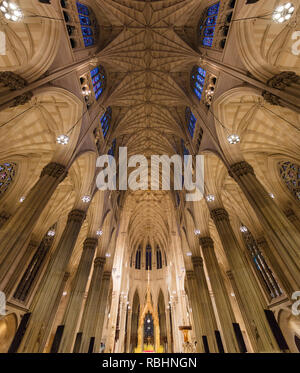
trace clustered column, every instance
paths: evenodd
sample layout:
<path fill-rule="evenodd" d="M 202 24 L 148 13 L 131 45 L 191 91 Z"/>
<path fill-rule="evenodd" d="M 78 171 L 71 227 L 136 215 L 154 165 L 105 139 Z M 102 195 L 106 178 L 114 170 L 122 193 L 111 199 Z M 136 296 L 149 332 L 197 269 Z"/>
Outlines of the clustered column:
<path fill-rule="evenodd" d="M 251 343 L 255 352 L 271 352 L 280 351 L 275 340 L 264 313 L 266 306 L 265 301 L 253 273 L 246 260 L 235 236 L 229 220 L 229 216 L 226 210 L 222 208 L 219 208 L 211 211 L 211 216 L 214 221 L 224 249 L 236 283 L 237 288 L 244 306 L 244 310 L 247 318 L 246 326 Z"/>
<path fill-rule="evenodd" d="M 57 308 L 54 311 L 55 300 L 58 295 L 61 282 L 63 278 L 72 254 L 77 238 L 86 215 L 86 211 L 76 210 L 72 210 L 69 214 L 67 223 L 57 247 L 51 259 L 45 274 L 38 288 L 32 303 L 31 310 L 31 316 L 27 328 L 18 352 L 26 352 L 31 353 L 42 352 L 46 343 L 48 335 L 45 332 L 47 328 L 46 327 L 49 321 L 49 314 L 52 312 L 56 312 Z"/>
<path fill-rule="evenodd" d="M 242 161 L 232 165 L 228 174 L 233 177 L 240 187 L 254 210 L 263 228 L 265 233 L 272 245 L 275 251 L 281 260 L 280 263 L 271 263 L 273 267 L 280 266 L 283 272 L 287 273 L 290 283 L 288 289 L 298 290 L 300 287 L 300 253 L 299 249 L 300 245 L 300 233 L 294 225 L 290 222 L 285 214 L 276 204 L 256 177 L 252 166 L 246 162 Z"/>
<path fill-rule="evenodd" d="M 49 163 L 42 171 L 39 179 L 30 191 L 23 203 L 5 225 L 0 245 L 0 288 L 4 289 L 5 285 L 9 278 L 8 273 L 15 264 L 18 256 L 28 241 L 34 227 L 42 212 L 59 184 L 67 175 L 66 167 L 57 163 Z"/>
<path fill-rule="evenodd" d="M 231 305 L 230 300 L 228 296 L 227 291 L 215 253 L 213 240 L 209 237 L 201 237 L 199 241 L 202 248 L 202 251 L 209 277 L 213 292 L 215 296 L 215 300 L 219 318 L 223 333 L 224 341 L 227 348 L 227 352 L 239 352 L 239 348 L 236 339 L 233 327 L 233 323 L 236 323 L 233 311 Z"/>
<path fill-rule="evenodd" d="M 207 339 L 209 350 L 209 352 L 218 352 L 218 348 L 216 343 L 215 334 L 214 332 L 218 330 L 211 298 L 209 292 L 205 276 L 203 265 L 203 259 L 200 257 L 192 257 L 192 261 L 197 285 L 198 298 L 199 302 L 199 308 L 200 316 L 202 327 L 203 332 Z"/>
<path fill-rule="evenodd" d="M 95 334 L 99 316 L 99 307 L 101 300 L 101 292 L 103 271 L 105 262 L 105 257 L 97 257 L 94 261 L 94 267 L 91 281 L 85 306 L 79 331 L 82 335 L 81 339 L 80 352 L 87 353 L 91 347 L 94 352 L 95 344 Z"/>
<path fill-rule="evenodd" d="M 64 327 L 63 334 L 59 349 L 59 352 L 68 353 L 72 352 L 72 348 L 75 336 L 76 329 L 78 322 L 82 305 L 84 299 L 84 295 L 94 256 L 96 248 L 98 244 L 98 240 L 95 238 L 86 238 L 83 245 L 83 249 L 79 265 L 77 269 L 72 290 L 68 302 L 64 315 L 62 324 Z"/>

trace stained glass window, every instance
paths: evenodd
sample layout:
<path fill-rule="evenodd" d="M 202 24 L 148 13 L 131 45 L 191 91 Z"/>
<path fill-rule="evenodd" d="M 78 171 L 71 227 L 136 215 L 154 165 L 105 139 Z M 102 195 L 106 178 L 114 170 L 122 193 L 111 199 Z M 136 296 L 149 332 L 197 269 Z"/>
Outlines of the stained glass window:
<path fill-rule="evenodd" d="M 108 151 L 108 155 L 114 156 L 115 155 L 116 145 L 116 139 L 114 139 L 112 143 L 112 145 L 110 149 Z"/>
<path fill-rule="evenodd" d="M 260 251 L 256 241 L 252 235 L 248 228 L 242 225 L 243 230 L 241 230 L 243 238 L 249 254 L 254 264 L 255 269 L 262 284 L 264 288 L 271 298 L 275 298 L 282 295 L 282 291 L 265 259 L 261 251 Z"/>
<path fill-rule="evenodd" d="M 191 78 L 191 87 L 194 92 L 199 100 L 200 102 L 202 95 L 205 82 L 206 72 L 203 68 L 202 68 L 198 66 L 196 66 L 192 69 Z"/>
<path fill-rule="evenodd" d="M 0 164 L 0 195 L 4 193 L 12 182 L 14 178 L 16 171 L 16 164 L 11 162 L 9 163 L 4 163 Z"/>
<path fill-rule="evenodd" d="M 152 249 L 150 245 L 147 245 L 146 248 L 146 270 L 151 270 L 152 268 Z"/>
<path fill-rule="evenodd" d="M 160 250 L 158 246 L 157 248 L 156 253 L 156 255 L 157 269 L 161 269 L 162 267 L 162 255 Z"/>
<path fill-rule="evenodd" d="M 136 252 L 135 268 L 138 269 L 142 268 L 141 267 L 141 249 L 140 246 Z"/>
<path fill-rule="evenodd" d="M 103 134 L 104 138 L 106 138 L 110 125 L 112 117 L 112 111 L 111 107 L 108 107 L 106 111 L 102 116 L 100 120 Z"/>
<path fill-rule="evenodd" d="M 202 39 L 201 41 L 203 46 L 210 47 L 212 46 L 215 32 L 215 28 L 217 23 L 218 15 L 220 6 L 220 2 L 218 2 L 207 9 L 206 15 L 204 21 L 201 23 L 200 28 L 200 34 L 202 35 Z"/>
<path fill-rule="evenodd" d="M 78 2 L 77 3 L 77 9 L 79 17 L 79 20 L 81 27 L 82 34 L 83 36 L 85 48 L 93 45 L 95 41 L 94 41 L 92 25 L 90 17 L 89 18 L 90 13 L 88 7 Z"/>
<path fill-rule="evenodd" d="M 91 71 L 91 78 L 96 99 L 97 101 L 105 89 L 106 83 L 106 76 L 104 68 L 101 66 L 99 66 L 92 70 Z"/>
<path fill-rule="evenodd" d="M 193 138 L 195 129 L 195 127 L 197 120 L 195 116 L 193 114 L 190 108 L 188 107 L 187 106 L 185 113 L 186 117 L 186 121 L 188 128 L 188 130 L 192 138 Z"/>
<path fill-rule="evenodd" d="M 190 154 L 189 151 L 185 146 L 184 140 L 182 138 L 181 142 L 183 153 L 183 155 L 189 155 Z"/>
<path fill-rule="evenodd" d="M 280 175 L 287 187 L 296 199 L 300 200 L 300 165 L 298 165 L 288 161 L 284 162 L 280 162 L 278 166 L 279 166 L 279 169 Z"/>

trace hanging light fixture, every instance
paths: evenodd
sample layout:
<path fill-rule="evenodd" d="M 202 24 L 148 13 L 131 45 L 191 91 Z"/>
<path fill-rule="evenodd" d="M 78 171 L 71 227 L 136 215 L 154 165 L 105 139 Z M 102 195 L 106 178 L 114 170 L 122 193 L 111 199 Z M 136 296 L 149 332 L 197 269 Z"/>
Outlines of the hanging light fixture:
<path fill-rule="evenodd" d="M 66 135 L 61 135 L 57 137 L 57 143 L 63 145 L 67 145 L 69 142 L 69 137 Z"/>
<path fill-rule="evenodd" d="M 230 144 L 236 144 L 240 142 L 240 137 L 238 135 L 234 134 L 233 134 L 229 136 L 228 135 L 227 139 Z"/>
<path fill-rule="evenodd" d="M 47 234 L 49 237 L 54 237 L 56 232 L 54 231 L 56 230 L 52 230 L 50 229 Z"/>
<path fill-rule="evenodd" d="M 195 229 L 194 232 L 195 235 L 200 235 L 200 233 L 201 233 L 199 229 Z"/>
<path fill-rule="evenodd" d="M 111 257 L 111 254 L 110 253 L 106 253 L 105 256 L 107 257 Z M 126 297 L 127 299 L 127 296 Z M 125 298 L 125 297 L 124 296 L 124 298 Z"/>
<path fill-rule="evenodd" d="M 104 232 L 100 229 L 96 231 L 96 235 L 99 236 L 101 236 L 103 233 Z"/>
<path fill-rule="evenodd" d="M 275 195 L 273 193 L 269 193 L 269 196 L 273 199 L 275 199 Z"/>
<path fill-rule="evenodd" d="M 82 201 L 85 203 L 89 203 L 91 199 L 90 196 L 86 195 L 82 197 Z"/>
<path fill-rule="evenodd" d="M 23 14 L 19 7 L 14 3 L 6 1 L 1 1 L 0 4 L 0 11 L 6 19 L 11 21 L 16 22 L 21 20 L 23 16 Z"/>
<path fill-rule="evenodd" d="M 213 202 L 215 200 L 215 196 L 210 194 L 211 195 L 207 195 L 206 198 L 207 202 Z"/>
<path fill-rule="evenodd" d="M 240 228 L 240 231 L 243 233 L 247 232 L 248 230 L 246 226 L 242 225 Z"/>
<path fill-rule="evenodd" d="M 187 252 L 186 255 L 190 257 L 191 255 L 192 257 L 192 253 L 191 252 Z"/>
<path fill-rule="evenodd" d="M 294 12 L 295 8 L 292 3 L 288 2 L 288 3 L 278 6 L 275 10 L 273 14 L 273 20 L 277 23 L 282 23 L 289 20 L 292 16 Z"/>
<path fill-rule="evenodd" d="M 25 196 L 22 196 L 19 201 L 21 203 L 25 200 Z"/>

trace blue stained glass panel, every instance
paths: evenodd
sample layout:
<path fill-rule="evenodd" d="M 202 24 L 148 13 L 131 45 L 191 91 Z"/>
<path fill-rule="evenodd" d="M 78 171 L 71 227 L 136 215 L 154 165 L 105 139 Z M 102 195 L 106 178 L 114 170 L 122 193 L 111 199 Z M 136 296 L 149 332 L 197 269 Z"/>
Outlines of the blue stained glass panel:
<path fill-rule="evenodd" d="M 217 16 L 213 16 L 215 17 L 211 17 L 207 18 L 206 22 L 206 26 L 211 26 L 215 25 L 217 20 Z"/>
<path fill-rule="evenodd" d="M 217 15 L 219 10 L 220 2 L 217 3 L 209 7 L 207 12 L 208 16 Z"/>
<path fill-rule="evenodd" d="M 77 9 L 79 14 L 89 15 L 89 11 L 88 7 L 78 2 L 77 3 Z"/>
<path fill-rule="evenodd" d="M 208 46 L 211 47 L 213 42 L 213 37 L 204 37 L 202 41 L 202 42 L 204 46 Z"/>
<path fill-rule="evenodd" d="M 204 32 L 204 36 L 211 36 L 213 37 L 215 29 L 214 27 L 207 27 Z"/>

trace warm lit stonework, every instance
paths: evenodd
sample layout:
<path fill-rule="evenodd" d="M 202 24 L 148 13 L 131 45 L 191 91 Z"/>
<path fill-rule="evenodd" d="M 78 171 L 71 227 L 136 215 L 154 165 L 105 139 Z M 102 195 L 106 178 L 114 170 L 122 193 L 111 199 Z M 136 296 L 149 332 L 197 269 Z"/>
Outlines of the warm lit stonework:
<path fill-rule="evenodd" d="M 300 352 L 300 91 L 300 1 L 255 0 L 17 0 L 0 1 L 0 353 L 143 353 L 267 353 Z M 189 161 L 182 156 L 192 156 L 191 177 L 201 176 L 202 189 L 194 200 L 188 198 L 193 192 L 188 186 L 188 174 L 178 174 L 178 167 L 184 170 Z M 159 166 L 158 156 L 170 157 L 179 156 L 179 163 L 169 166 L 170 190 L 164 167 L 146 168 L 143 163 Z M 117 175 L 107 173 L 107 190 L 100 189 L 98 176 L 109 167 L 116 167 Z M 128 161 L 121 157 L 125 147 Z M 102 167 L 98 161 L 108 155 Z"/>

